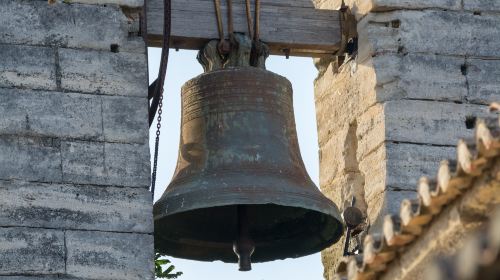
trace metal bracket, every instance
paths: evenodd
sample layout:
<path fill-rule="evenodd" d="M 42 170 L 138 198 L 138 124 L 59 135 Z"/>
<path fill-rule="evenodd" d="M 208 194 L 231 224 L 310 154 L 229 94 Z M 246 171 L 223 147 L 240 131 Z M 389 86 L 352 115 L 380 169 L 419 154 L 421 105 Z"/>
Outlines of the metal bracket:
<path fill-rule="evenodd" d="M 352 13 L 348 6 L 343 3 L 340 9 L 340 15 L 341 37 L 341 42 L 340 49 L 334 54 L 337 56 L 345 56 L 346 54 L 350 56 L 357 52 L 358 47 L 358 43 L 357 22 L 355 17 Z"/>
<path fill-rule="evenodd" d="M 345 208 L 342 214 L 345 223 L 347 227 L 346 239 L 345 240 L 343 256 L 355 255 L 361 253 L 363 249 L 362 247 L 362 243 L 359 237 L 359 234 L 367 229 L 367 225 L 366 218 L 363 214 L 361 210 L 355 206 L 355 197 L 353 197 L 351 202 L 351 206 Z M 352 237 L 356 237 L 356 244 L 355 248 L 351 251 L 349 251 L 350 244 Z"/>
<path fill-rule="evenodd" d="M 265 61 L 269 55 L 268 46 L 261 42 L 255 43 L 249 37 L 244 34 L 238 33 L 234 33 L 234 38 L 235 42 L 232 48 L 227 54 L 221 54 L 218 48 L 219 40 L 213 40 L 206 44 L 199 52 L 197 58 L 199 62 L 203 67 L 205 72 L 208 72 L 230 67 L 245 67 L 254 66 L 260 68 L 265 69 Z M 252 50 L 256 52 L 252 66 Z"/>

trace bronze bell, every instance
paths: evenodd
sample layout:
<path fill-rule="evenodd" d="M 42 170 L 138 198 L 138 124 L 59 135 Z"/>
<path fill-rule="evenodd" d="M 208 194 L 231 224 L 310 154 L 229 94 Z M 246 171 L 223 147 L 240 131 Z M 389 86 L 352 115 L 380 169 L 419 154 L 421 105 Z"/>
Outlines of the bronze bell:
<path fill-rule="evenodd" d="M 287 79 L 271 72 L 253 67 L 235 67 L 205 73 L 185 83 L 182 89 L 182 128 L 178 161 L 173 179 L 160 199 L 154 204 L 155 248 L 168 256 L 204 261 L 240 262 L 240 270 L 250 270 L 250 258 L 254 263 L 308 255 L 324 249 L 337 241 L 343 233 L 343 227 L 337 207 L 319 191 L 306 172 L 299 150 L 294 119 L 291 84 Z"/>

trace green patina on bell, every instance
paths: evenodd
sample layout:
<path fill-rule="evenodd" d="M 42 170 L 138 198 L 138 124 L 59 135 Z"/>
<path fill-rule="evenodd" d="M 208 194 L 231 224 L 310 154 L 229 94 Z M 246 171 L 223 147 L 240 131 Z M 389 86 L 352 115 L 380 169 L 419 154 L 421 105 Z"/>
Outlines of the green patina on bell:
<path fill-rule="evenodd" d="M 262 262 L 308 255 L 326 248 L 336 242 L 344 232 L 337 206 L 319 191 L 306 172 L 299 150 L 294 120 L 291 84 L 287 79 L 271 72 L 253 67 L 234 67 L 205 73 L 187 82 L 182 89 L 182 128 L 177 166 L 172 180 L 163 195 L 154 205 L 155 245 L 160 252 L 175 257 L 204 261 L 240 262 L 240 270 L 250 270 L 250 255 L 253 262 Z"/>

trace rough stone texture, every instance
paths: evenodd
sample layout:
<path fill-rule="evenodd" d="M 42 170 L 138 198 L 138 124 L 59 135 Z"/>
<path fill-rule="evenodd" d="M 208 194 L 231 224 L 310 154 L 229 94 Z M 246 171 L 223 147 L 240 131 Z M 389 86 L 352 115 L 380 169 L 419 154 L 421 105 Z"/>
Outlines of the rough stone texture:
<path fill-rule="evenodd" d="M 51 90 L 56 89 L 56 76 L 55 53 L 53 49 L 41 47 L 21 46 L 16 46 L 0 44 L 0 52 L 2 55 L 2 62 L 0 65 L 0 87 L 26 87 L 36 89 L 47 89 Z"/>
<path fill-rule="evenodd" d="M 105 143 L 79 142 L 63 142 L 61 150 L 63 154 L 62 159 L 63 177 L 65 182 L 72 182 L 80 184 L 99 184 L 103 185 L 107 182 L 105 166 L 104 151 Z"/>
<path fill-rule="evenodd" d="M 23 228 L 13 227 L 15 228 L 0 228 L 0 279 L 4 277 L 2 275 L 17 274 L 53 274 L 64 273 L 65 269 L 65 249 L 64 232 L 60 230 L 43 229 Z"/>
<path fill-rule="evenodd" d="M 102 140 L 102 124 L 101 101 L 99 96 L 66 93 L 0 88 L 0 114 L 2 118 L 0 121 L 0 134 L 43 136 L 49 137 L 72 138 L 94 140 Z"/>
<path fill-rule="evenodd" d="M 103 232 L 81 231 L 68 231 L 66 234 L 67 256 L 67 273 L 72 276 L 83 277 L 90 279 L 131 280 L 153 279 L 154 270 L 152 261 L 154 257 L 153 248 L 153 239 L 152 235 L 140 234 L 110 233 Z"/>
<path fill-rule="evenodd" d="M 70 0 L 71 2 L 76 3 L 94 4 L 99 5 L 104 5 L 108 4 L 124 6 L 133 7 L 139 7 L 143 5 L 144 4 L 144 0 Z"/>
<path fill-rule="evenodd" d="M 382 10 L 402 8 L 403 9 L 412 9 L 435 8 L 440 8 L 452 10 L 456 10 L 460 9 L 461 5 L 461 0 L 424 0 L 420 1 L 402 0 L 372 0 L 373 5 L 376 10 Z"/>
<path fill-rule="evenodd" d="M 466 77 L 462 74 L 461 67 L 464 63 L 464 58 L 448 56 L 442 56 L 430 54 L 409 54 L 405 55 L 397 54 L 389 54 L 378 56 L 375 60 L 376 64 L 389 64 L 390 67 L 377 67 L 377 77 L 384 80 L 385 87 L 393 86 L 397 88 L 392 94 L 383 96 L 386 99 L 393 99 L 402 98 L 432 100 L 455 101 L 463 101 L 467 96 Z"/>
<path fill-rule="evenodd" d="M 20 181 L 0 181 L 0 225 L 5 226 L 22 226 L 69 229 L 100 230 L 130 232 L 143 232 L 148 233 L 152 231 L 152 217 L 150 213 L 151 195 L 149 191 L 144 189 L 116 188 L 97 186 L 78 186 L 62 184 L 31 183 Z"/>
<path fill-rule="evenodd" d="M 375 89 L 377 82 L 372 60 L 361 63 L 353 62 L 340 69 L 338 73 L 334 70 L 334 66 L 330 64 L 322 76 L 316 80 L 315 85 L 316 114 L 318 127 L 318 138 L 320 147 L 326 143 L 339 127 L 343 127 L 353 122 L 357 116 L 376 103 L 376 94 Z"/>
<path fill-rule="evenodd" d="M 149 183 L 149 150 L 147 145 L 141 144 L 130 144 L 95 142 L 71 142 L 50 138 L 0 136 L 0 163 L 3 167 L 0 171 L 0 179 L 14 179 L 47 182 L 64 182 L 82 184 L 90 184 L 137 187 L 147 187 Z"/>
<path fill-rule="evenodd" d="M 59 60 L 61 71 L 61 87 L 65 90 L 100 94 L 130 96 L 147 97 L 147 91 L 148 83 L 147 76 L 145 71 L 137 71 L 137 69 L 147 69 L 146 54 L 118 53 L 95 51 L 88 51 L 68 49 L 60 49 L 59 54 Z"/>
<path fill-rule="evenodd" d="M 459 138 L 469 137 L 472 127 L 467 128 L 466 123 L 467 118 L 482 117 L 486 116 L 488 112 L 486 106 L 440 102 L 406 100 L 399 101 L 389 101 L 384 104 L 385 126 L 386 139 L 395 141 L 417 143 L 439 145 L 447 145 L 451 146 L 456 144 Z"/>
<path fill-rule="evenodd" d="M 423 0 L 419 1 L 403 0 L 326 0 L 313 0 L 316 7 L 326 9 L 339 9 L 343 2 L 350 8 L 358 20 L 367 14 L 373 11 L 383 11 L 399 9 L 421 9 L 434 8 L 450 10 L 461 10 L 461 0 Z M 484 2 L 488 0 L 481 0 L 477 1 L 471 0 L 471 2 Z M 476 5 L 471 3 L 469 6 Z M 483 6 L 487 6 L 483 3 Z"/>
<path fill-rule="evenodd" d="M 357 55 L 341 64 L 317 61 L 319 74 L 315 84 L 316 110 L 320 151 L 320 183 L 322 191 L 343 209 L 352 196 L 356 197 L 369 221 L 372 229 L 379 228 L 384 215 L 398 209 L 401 199 L 413 197 L 419 177 L 423 175 L 435 175 L 440 159 L 455 159 L 455 145 L 459 139 L 470 135 L 476 118 L 485 116 L 488 104 L 499 99 L 500 36 L 500 18 L 498 4 L 477 0 L 416 1 L 398 0 L 348 0 L 344 3 L 350 7 L 358 20 L 359 49 Z M 340 242 L 323 252 L 326 279 L 331 279 L 344 246 Z M 332 0 L 317 0 L 314 5 L 323 8 L 338 8 L 342 1 Z"/>
<path fill-rule="evenodd" d="M 147 145 L 112 143 L 78 142 L 63 142 L 61 146 L 62 154 L 62 169 L 64 182 L 71 182 L 79 184 L 93 184 L 136 187 L 149 187 L 149 172 L 150 168 L 149 159 L 149 150 Z"/>
<path fill-rule="evenodd" d="M 139 38 L 133 36 L 129 37 L 128 33 L 133 31 L 133 20 L 128 19 L 117 6 L 69 5 L 61 3 L 50 5 L 43 1 L 9 0 L 0 0 L 0 22 L 0 43 L 9 44 L 55 46 L 59 47 L 96 49 L 110 51 L 111 45 L 117 45 L 120 51 L 144 52 L 144 42 Z M 140 1 L 134 1 L 140 5 Z"/>
<path fill-rule="evenodd" d="M 1 280 L 87 280 L 89 279 L 71 277 L 67 277 L 62 275 L 59 275 L 55 276 L 2 276 Z"/>
<path fill-rule="evenodd" d="M 419 145 L 400 143 L 386 143 L 386 157 L 387 161 L 386 168 L 387 175 L 385 185 L 394 189 L 416 190 L 418 179 L 422 176 L 430 176 L 435 177 L 435 173 L 439 166 L 440 161 L 444 159 L 451 159 L 456 158 L 456 149 L 453 147 L 449 147 L 426 145 Z"/>
<path fill-rule="evenodd" d="M 148 142 L 147 62 L 145 45 L 139 34 L 139 16 L 143 2 L 139 0 L 79 1 L 58 1 L 50 6 L 47 1 L 15 0 L 0 0 L 0 140 L 0 280 L 68 280 L 153 279 L 153 230 L 151 194 L 148 190 L 150 175 L 150 160 Z"/>
<path fill-rule="evenodd" d="M 360 48 L 360 57 L 366 57 L 366 52 L 375 53 L 391 52 L 398 53 L 419 53 L 487 57 L 500 57 L 500 50 L 496 47 L 500 42 L 500 31 L 497 27 L 500 23 L 500 18 L 496 15 L 475 15 L 469 12 L 438 11 L 434 10 L 414 11 L 402 10 L 398 11 L 379 13 L 370 13 L 359 22 L 358 29 L 363 28 L 358 32 L 365 37 L 360 38 L 364 44 Z M 431 30 L 445 30 L 450 32 L 428 32 Z"/>
<path fill-rule="evenodd" d="M 468 10 L 479 11 L 492 12 L 496 12 L 500 11 L 500 4 L 498 1 L 480 0 L 465 0 L 463 1 L 464 5 L 464 9 Z"/>
<path fill-rule="evenodd" d="M 145 137 L 143 132 L 149 128 L 148 119 L 148 112 L 143 109 L 149 106 L 147 98 L 135 98 L 103 96 L 103 101 L 102 109 L 104 122 L 103 127 L 104 137 L 106 141 L 112 142 L 145 143 L 148 139 Z"/>
<path fill-rule="evenodd" d="M 106 143 L 105 148 L 105 163 L 108 174 L 108 182 L 113 185 L 117 185 L 135 187 L 144 187 L 148 188 L 150 183 L 150 161 L 149 144 L 126 144 Z"/>
<path fill-rule="evenodd" d="M 128 143 L 145 143 L 147 139 L 143 132 L 148 129 L 147 114 L 148 102 L 146 98 L 137 98 L 102 96 L 83 94 L 38 91 L 7 88 L 0 88 L 0 103 L 4 105 L 0 107 L 0 115 L 4 116 L 0 121 L 0 134 L 53 137 Z"/>
<path fill-rule="evenodd" d="M 47 138 L 24 138 L 13 136 L 0 136 L 0 167 L 0 179 L 16 179 L 32 181 L 59 182 L 62 180 L 60 153 L 61 142 L 59 140 Z"/>
<path fill-rule="evenodd" d="M 467 62 L 466 75 L 469 87 L 469 93 L 467 96 L 467 100 L 474 103 L 483 104 L 490 104 L 499 100 L 500 85 L 498 82 L 498 78 L 500 75 L 500 59 L 496 60 L 468 59 Z"/>

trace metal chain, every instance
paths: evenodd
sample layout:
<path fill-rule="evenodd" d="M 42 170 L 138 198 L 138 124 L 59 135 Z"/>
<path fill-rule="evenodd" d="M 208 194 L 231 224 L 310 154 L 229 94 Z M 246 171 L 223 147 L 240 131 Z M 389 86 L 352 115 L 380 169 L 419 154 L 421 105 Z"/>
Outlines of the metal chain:
<path fill-rule="evenodd" d="M 161 89 L 158 107 L 157 126 L 155 144 L 154 158 L 153 165 L 152 178 L 151 187 L 151 191 L 153 199 L 154 199 L 155 186 L 156 182 L 157 172 L 158 154 L 159 148 L 160 133 L 162 116 L 163 94 L 163 89 Z"/>
<path fill-rule="evenodd" d="M 168 63 L 170 39 L 171 23 L 171 0 L 164 0 L 164 15 L 163 38 L 162 50 L 159 73 L 155 85 L 155 93 L 150 110 L 149 121 L 150 127 L 154 119 L 154 116 L 156 112 L 156 108 L 158 108 L 156 139 L 155 140 L 155 149 L 151 185 L 152 198 L 154 202 L 154 197 L 157 173 L 158 155 L 162 112 L 164 87 L 166 72 Z"/>
<path fill-rule="evenodd" d="M 158 77 L 154 83 L 149 87 L 152 91 L 153 98 L 150 106 L 149 113 L 149 126 L 151 126 L 154 121 L 158 106 L 159 99 L 160 95 L 160 90 L 163 89 L 167 67 L 168 62 L 170 41 L 171 25 L 171 0 L 164 0 L 164 15 L 163 38 L 162 50 L 159 70 Z M 148 92 L 148 96 L 150 95 Z"/>

